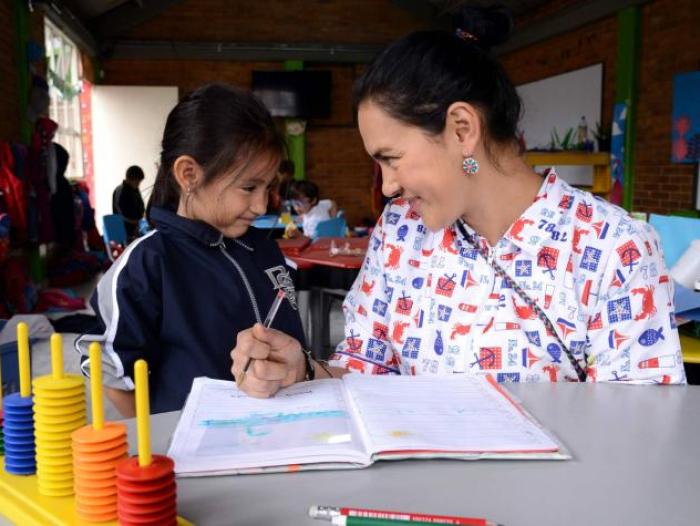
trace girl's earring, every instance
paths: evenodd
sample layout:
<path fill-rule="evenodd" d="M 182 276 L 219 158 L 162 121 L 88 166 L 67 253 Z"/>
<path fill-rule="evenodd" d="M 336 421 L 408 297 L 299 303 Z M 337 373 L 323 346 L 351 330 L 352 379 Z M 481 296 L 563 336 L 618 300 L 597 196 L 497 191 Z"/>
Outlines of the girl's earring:
<path fill-rule="evenodd" d="M 463 159 L 462 168 L 464 175 L 469 176 L 473 175 L 477 173 L 479 169 L 479 164 L 477 160 L 473 156 L 469 155 Z"/>

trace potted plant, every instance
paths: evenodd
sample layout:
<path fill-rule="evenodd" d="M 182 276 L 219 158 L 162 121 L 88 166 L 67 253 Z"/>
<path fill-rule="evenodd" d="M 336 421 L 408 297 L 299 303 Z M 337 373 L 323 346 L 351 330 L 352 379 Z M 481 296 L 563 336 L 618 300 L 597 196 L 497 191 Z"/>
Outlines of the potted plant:
<path fill-rule="evenodd" d="M 572 128 L 567 129 L 563 137 L 564 138 L 560 138 L 556 128 L 553 128 L 550 137 L 550 151 L 566 151 L 575 149 L 575 146 L 573 142 L 574 129 Z"/>
<path fill-rule="evenodd" d="M 610 129 L 606 127 L 601 126 L 601 124 L 597 121 L 595 130 L 593 134 L 595 139 L 597 143 L 597 147 L 598 151 L 605 152 L 610 152 L 611 140 Z"/>

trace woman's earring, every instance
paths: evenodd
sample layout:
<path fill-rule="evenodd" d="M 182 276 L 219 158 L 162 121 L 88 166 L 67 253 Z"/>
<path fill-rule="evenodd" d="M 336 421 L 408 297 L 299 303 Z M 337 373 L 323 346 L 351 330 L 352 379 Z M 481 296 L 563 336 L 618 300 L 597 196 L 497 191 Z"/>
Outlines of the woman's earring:
<path fill-rule="evenodd" d="M 464 174 L 468 176 L 473 175 L 477 173 L 479 169 L 479 164 L 477 160 L 473 156 L 469 155 L 463 159 L 462 167 Z"/>

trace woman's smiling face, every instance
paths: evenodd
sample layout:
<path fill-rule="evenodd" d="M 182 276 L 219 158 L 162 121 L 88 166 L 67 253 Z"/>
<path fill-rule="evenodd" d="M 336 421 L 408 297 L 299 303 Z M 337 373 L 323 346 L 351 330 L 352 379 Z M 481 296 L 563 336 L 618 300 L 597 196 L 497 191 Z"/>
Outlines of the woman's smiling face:
<path fill-rule="evenodd" d="M 464 191 L 460 190 L 465 181 L 461 168 L 462 146 L 457 140 L 449 140 L 447 131 L 432 137 L 419 128 L 404 123 L 392 117 L 370 99 L 361 103 L 358 110 L 359 129 L 366 151 L 381 165 L 383 181 L 382 192 L 387 197 L 400 195 L 408 200 L 416 212 L 421 215 L 426 226 L 435 231 L 452 224 L 465 210 Z"/>

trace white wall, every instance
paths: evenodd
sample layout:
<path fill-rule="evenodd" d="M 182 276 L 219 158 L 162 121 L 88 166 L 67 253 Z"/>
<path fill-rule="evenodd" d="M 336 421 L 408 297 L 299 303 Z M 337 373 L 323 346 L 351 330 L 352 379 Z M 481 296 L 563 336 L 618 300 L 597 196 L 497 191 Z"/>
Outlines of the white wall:
<path fill-rule="evenodd" d="M 603 64 L 597 64 L 587 67 L 516 87 L 523 102 L 524 111 L 520 125 L 528 149 L 545 148 L 549 146 L 552 129 L 556 128 L 560 138 L 564 136 L 568 128 L 574 128 L 574 138 L 582 116 L 586 117 L 589 139 L 593 139 L 592 133 L 601 118 Z M 562 167 L 557 169 L 561 176 L 570 183 L 588 185 L 592 184 L 592 175 L 593 171 L 591 167 Z"/>
<path fill-rule="evenodd" d="M 101 216 L 112 213 L 112 191 L 123 181 L 126 169 L 133 164 L 138 165 L 144 170 L 145 178 L 141 185 L 141 192 L 146 203 L 155 179 L 163 131 L 168 114 L 178 101 L 178 87 L 147 87 L 94 85 L 92 93 L 92 111 L 96 216 L 98 227 L 101 231 Z"/>

